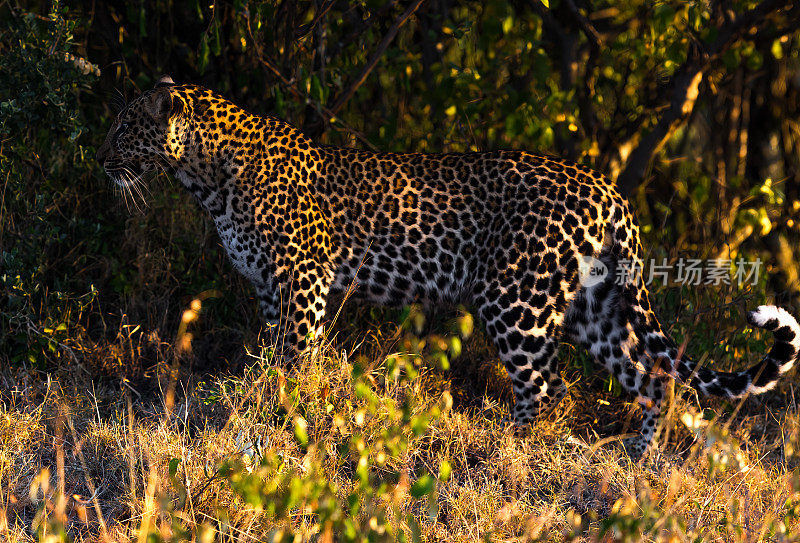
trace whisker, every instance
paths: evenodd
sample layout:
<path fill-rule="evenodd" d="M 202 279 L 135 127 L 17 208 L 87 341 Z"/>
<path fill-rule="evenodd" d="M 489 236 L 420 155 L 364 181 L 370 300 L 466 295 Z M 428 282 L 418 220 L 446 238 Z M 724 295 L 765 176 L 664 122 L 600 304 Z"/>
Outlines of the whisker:
<path fill-rule="evenodd" d="M 147 191 L 149 196 L 149 190 L 146 183 L 143 178 L 143 174 L 138 175 L 134 175 L 134 180 L 133 187 L 141 198 L 142 202 L 144 208 L 147 208 L 149 204 L 149 201 L 145 194 Z"/>
<path fill-rule="evenodd" d="M 147 184 L 144 180 L 141 175 L 137 177 L 137 181 L 135 187 L 140 197 L 143 206 L 143 210 L 145 210 L 149 207 L 150 199 L 153 196 L 149 193 L 149 189 Z"/>
<path fill-rule="evenodd" d="M 148 202 L 153 196 L 152 190 L 150 184 L 150 180 L 144 180 L 144 174 L 139 177 L 140 181 L 140 187 L 143 193 L 147 198 Z M 151 176 L 151 179 L 158 175 L 156 170 L 155 175 Z"/>
<path fill-rule="evenodd" d="M 160 163 L 156 163 L 157 169 L 157 177 L 159 173 L 160 173 L 166 176 L 167 174 L 166 168 L 161 164 Z"/>
<path fill-rule="evenodd" d="M 116 111 L 117 114 L 122 111 L 127 105 L 127 101 L 124 96 L 122 92 L 118 89 L 114 87 L 113 92 L 109 100 L 112 106 Z"/>
<path fill-rule="evenodd" d="M 129 186 L 129 191 L 131 195 L 131 199 L 133 203 L 135 208 L 136 214 L 141 215 L 145 214 L 144 213 L 136 194 L 133 191 Z"/>
<path fill-rule="evenodd" d="M 146 210 L 149 206 L 153 196 L 152 190 L 146 177 L 155 178 L 158 174 L 158 169 L 163 169 L 162 165 L 156 164 L 157 168 L 146 172 L 136 173 L 130 165 L 119 163 L 114 163 L 113 166 L 108 166 L 107 173 L 112 180 L 118 197 L 120 196 L 128 212 L 144 215 Z"/>
<path fill-rule="evenodd" d="M 131 173 L 128 169 L 125 172 L 128 183 L 126 186 L 126 190 L 130 193 L 131 199 L 138 214 L 143 214 L 143 211 L 138 202 L 137 195 L 142 197 L 144 199 L 140 192 L 138 188 L 136 176 Z"/>
<path fill-rule="evenodd" d="M 142 191 L 141 186 L 138 182 L 134 182 L 131 187 L 135 191 L 139 201 L 141 201 L 142 206 L 140 211 L 143 213 L 148 204 L 147 205 L 147 200 L 144 195 Z"/>
<path fill-rule="evenodd" d="M 124 169 L 121 171 L 120 180 L 123 182 L 120 186 L 123 192 L 123 197 L 125 200 L 129 213 L 132 213 L 131 206 L 132 205 L 134 209 L 138 209 L 136 202 L 133 195 L 130 190 L 130 183 L 129 172 Z M 131 205 L 128 202 L 128 196 L 130 196 Z"/>
<path fill-rule="evenodd" d="M 126 208 L 127 212 L 130 213 L 130 206 L 128 202 L 127 195 L 127 194 L 123 185 L 118 184 L 117 187 L 118 188 L 121 195 Z"/>

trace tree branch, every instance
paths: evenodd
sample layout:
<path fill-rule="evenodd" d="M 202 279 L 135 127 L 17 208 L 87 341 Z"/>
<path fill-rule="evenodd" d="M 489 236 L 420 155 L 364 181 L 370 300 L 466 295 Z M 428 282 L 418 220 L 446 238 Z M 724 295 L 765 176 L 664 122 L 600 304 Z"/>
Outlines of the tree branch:
<path fill-rule="evenodd" d="M 573 0 L 566 0 L 565 4 L 577 22 L 581 29 L 588 39 L 593 49 L 596 50 L 603 46 L 603 40 L 599 33 L 594 26 L 580 11 Z"/>
<path fill-rule="evenodd" d="M 672 98 L 669 108 L 665 112 L 651 131 L 641 138 L 635 149 L 629 154 L 627 163 L 617 178 L 617 186 L 625 194 L 630 194 L 634 188 L 640 184 L 653 156 L 659 151 L 682 122 L 692 111 L 699 92 L 699 85 L 702 80 L 703 72 L 701 68 L 686 69 L 673 81 Z"/>
<path fill-rule="evenodd" d="M 246 17 L 248 36 L 253 44 L 257 59 L 261 64 L 271 71 L 296 99 L 306 103 L 313 104 L 318 110 L 320 114 L 324 114 L 329 119 L 335 117 L 335 114 L 323 105 L 317 104 L 306 95 L 300 92 L 295 81 L 288 80 L 270 58 L 266 56 L 262 50 L 260 43 L 256 40 L 252 32 L 249 16 Z M 345 129 L 354 135 L 365 145 L 372 150 L 378 150 L 367 138 L 363 133 L 339 121 Z"/>
<path fill-rule="evenodd" d="M 329 102 L 328 108 L 334 116 L 353 95 L 356 91 L 364 82 L 369 74 L 374 68 L 384 53 L 395 37 L 398 31 L 417 9 L 421 5 L 424 0 L 415 0 L 403 14 L 399 16 L 377 47 L 367 64 L 363 67 L 360 73 L 354 78 L 340 95 Z"/>
<path fill-rule="evenodd" d="M 296 29 L 294 33 L 295 39 L 299 39 L 305 36 L 313 30 L 322 18 L 331 8 L 335 4 L 336 0 L 330 0 L 322 4 L 317 11 L 312 21 Z"/>
<path fill-rule="evenodd" d="M 625 194 L 630 194 L 642 181 L 653 157 L 666 143 L 674 132 L 686 119 L 693 110 L 699 93 L 699 85 L 703 78 L 704 73 L 710 66 L 713 60 L 717 59 L 745 34 L 765 22 L 768 17 L 782 10 L 790 8 L 789 15 L 800 21 L 800 9 L 790 0 L 765 0 L 754 9 L 747 12 L 721 27 L 715 40 L 706 47 L 694 51 L 673 77 L 669 85 L 670 104 L 651 132 L 642 137 L 635 149 L 630 153 L 628 160 L 617 179 L 618 188 Z"/>

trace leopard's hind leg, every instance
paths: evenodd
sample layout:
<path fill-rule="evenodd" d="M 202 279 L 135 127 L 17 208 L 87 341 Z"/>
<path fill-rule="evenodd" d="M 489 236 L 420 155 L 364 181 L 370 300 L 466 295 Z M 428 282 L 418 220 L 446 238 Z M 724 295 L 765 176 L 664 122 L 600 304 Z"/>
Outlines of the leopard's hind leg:
<path fill-rule="evenodd" d="M 638 457 L 645 453 L 652 443 L 661 410 L 661 404 L 665 391 L 666 375 L 654 370 L 655 361 L 649 356 L 641 339 L 641 331 L 637 331 L 630 311 L 626 306 L 622 287 L 615 282 L 615 264 L 610 256 L 602 259 L 609 272 L 603 281 L 581 289 L 566 313 L 564 326 L 564 339 L 582 345 L 588 350 L 596 361 L 614 375 L 624 389 L 635 396 L 643 411 L 642 427 L 638 436 L 626 441 L 626 448 L 632 457 Z"/>

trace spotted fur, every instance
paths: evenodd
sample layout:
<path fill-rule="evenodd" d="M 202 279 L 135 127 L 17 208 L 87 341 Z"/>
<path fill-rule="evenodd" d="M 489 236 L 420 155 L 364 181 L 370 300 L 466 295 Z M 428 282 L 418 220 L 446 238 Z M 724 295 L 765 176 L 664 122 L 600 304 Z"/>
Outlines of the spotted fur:
<path fill-rule="evenodd" d="M 405 304 L 419 300 L 465 302 L 474 306 L 509 373 L 516 397 L 512 416 L 523 425 L 539 414 L 550 411 L 566 393 L 556 359 L 561 340 L 582 345 L 640 401 L 644 411 L 642 433 L 628 448 L 635 455 L 644 452 L 654 436 L 667 374 L 691 384 L 704 393 L 734 398 L 767 391 L 792 367 L 800 351 L 800 328 L 791 314 L 772 306 L 762 306 L 748 316 L 751 324 L 774 332 L 775 345 L 757 366 L 743 372 L 721 373 L 699 366 L 682 356 L 653 313 L 647 290 L 640 280 L 617 284 L 616 263 L 626 260 L 640 266 L 642 254 L 637 223 L 627 203 L 605 177 L 580 165 L 528 152 L 502 151 L 460 154 L 380 153 L 315 145 L 299 131 L 281 120 L 250 114 L 207 89 L 191 85 L 173 85 L 169 79 L 135 100 L 119 114 L 97 156 L 112 179 L 122 187 L 138 186 L 140 173 L 160 168 L 171 172 L 211 215 L 234 266 L 254 285 L 265 321 L 274 325 L 285 316 L 287 345 L 296 353 L 307 348 L 310 338 L 320 335 L 328 295 L 357 283 L 357 295 L 380 304 Z M 584 256 L 599 259 L 610 269 L 606 279 L 594 284 L 582 283 L 579 265 Z"/>

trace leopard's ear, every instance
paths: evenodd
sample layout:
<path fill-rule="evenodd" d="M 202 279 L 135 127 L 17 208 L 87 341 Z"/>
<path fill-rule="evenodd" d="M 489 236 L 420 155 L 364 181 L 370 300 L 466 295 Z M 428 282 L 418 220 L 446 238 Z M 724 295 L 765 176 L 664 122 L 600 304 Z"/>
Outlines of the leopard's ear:
<path fill-rule="evenodd" d="M 157 88 L 167 86 L 174 86 L 175 84 L 172 78 L 168 75 L 162 75 L 157 82 L 155 86 L 155 88 Z"/>
<path fill-rule="evenodd" d="M 185 109 L 185 105 L 182 99 L 173 95 L 169 87 L 161 87 L 151 93 L 145 107 L 152 118 L 159 121 L 166 121 L 183 113 Z"/>

